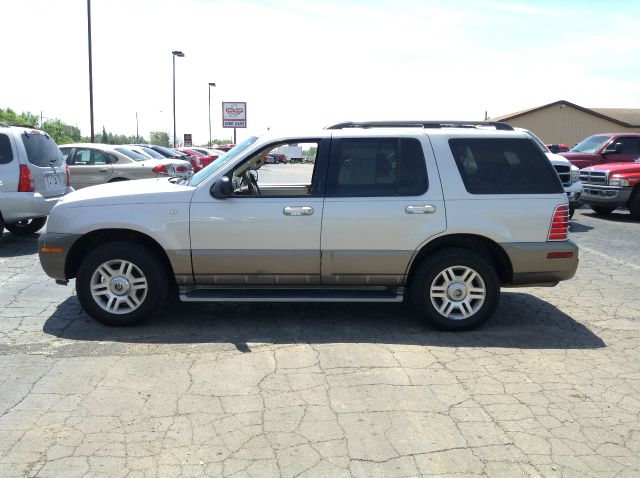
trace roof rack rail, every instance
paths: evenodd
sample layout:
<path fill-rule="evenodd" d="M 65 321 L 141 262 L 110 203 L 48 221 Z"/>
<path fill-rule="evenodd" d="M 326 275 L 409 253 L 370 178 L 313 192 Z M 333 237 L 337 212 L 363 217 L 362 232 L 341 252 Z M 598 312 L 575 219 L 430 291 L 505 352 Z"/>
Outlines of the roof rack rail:
<path fill-rule="evenodd" d="M 0 127 L 9 127 L 10 125 L 8 123 L 1 121 L 0 122 Z"/>
<path fill-rule="evenodd" d="M 468 128 L 491 127 L 495 128 L 496 130 L 513 131 L 513 129 L 509 124 L 501 122 L 479 121 L 373 121 L 355 122 L 347 121 L 325 127 L 325 129 L 365 128 L 408 127 L 414 127 L 428 129 L 451 128 Z"/>

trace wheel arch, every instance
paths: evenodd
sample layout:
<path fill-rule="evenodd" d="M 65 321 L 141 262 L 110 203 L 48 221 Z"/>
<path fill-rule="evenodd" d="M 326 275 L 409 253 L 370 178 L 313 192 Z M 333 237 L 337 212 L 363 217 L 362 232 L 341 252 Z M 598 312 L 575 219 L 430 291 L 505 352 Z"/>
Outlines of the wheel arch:
<path fill-rule="evenodd" d="M 469 234 L 451 234 L 449 235 L 441 236 L 425 244 L 413 257 L 409 265 L 407 276 L 407 286 L 410 286 L 414 274 L 418 266 L 430 255 L 441 250 L 451 248 L 460 248 L 469 250 L 478 253 L 492 261 L 494 265 L 499 279 L 501 283 L 507 284 L 512 282 L 513 274 L 513 270 L 511 262 L 505 250 L 496 242 L 484 236 Z"/>
<path fill-rule="evenodd" d="M 174 283 L 175 279 L 170 261 L 163 247 L 155 240 L 149 236 L 141 232 L 128 229 L 100 229 L 86 234 L 76 241 L 71 248 L 67 256 L 65 264 L 65 277 L 70 278 L 76 277 L 79 266 L 87 252 L 98 246 L 114 242 L 130 242 L 146 246 L 150 249 L 158 256 L 165 266 L 169 274 L 170 280 Z"/>

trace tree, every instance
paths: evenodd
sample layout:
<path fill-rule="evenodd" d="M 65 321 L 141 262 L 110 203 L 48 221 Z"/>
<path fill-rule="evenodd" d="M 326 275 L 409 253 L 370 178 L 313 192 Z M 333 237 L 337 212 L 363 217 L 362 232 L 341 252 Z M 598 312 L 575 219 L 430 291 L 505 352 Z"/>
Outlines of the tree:
<path fill-rule="evenodd" d="M 54 139 L 57 144 L 62 144 L 78 142 L 81 140 L 81 133 L 79 128 L 64 123 L 58 119 L 53 120 L 46 120 L 42 126 L 42 130 L 46 132 Z"/>
<path fill-rule="evenodd" d="M 103 127 L 101 138 L 101 143 L 108 144 L 109 142 L 108 136 L 106 130 L 104 126 Z"/>
<path fill-rule="evenodd" d="M 0 120 L 7 123 L 11 125 L 16 125 L 27 126 L 35 128 L 39 127 L 39 118 L 38 116 L 28 112 L 23 112 L 18 115 L 13 110 L 9 108 L 3 109 L 0 108 Z"/>
<path fill-rule="evenodd" d="M 155 131 L 150 132 L 150 138 L 149 140 L 151 144 L 154 144 L 167 147 L 170 147 L 169 134 L 165 132 Z"/>

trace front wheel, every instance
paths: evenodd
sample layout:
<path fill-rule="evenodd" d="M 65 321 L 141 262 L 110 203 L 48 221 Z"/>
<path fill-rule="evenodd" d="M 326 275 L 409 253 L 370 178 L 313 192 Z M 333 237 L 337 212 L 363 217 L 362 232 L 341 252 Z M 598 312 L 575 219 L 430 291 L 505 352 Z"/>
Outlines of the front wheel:
<path fill-rule="evenodd" d="M 595 214 L 602 216 L 606 216 L 612 213 L 616 208 L 614 207 L 599 206 L 591 205 L 591 209 L 595 212 Z"/>
<path fill-rule="evenodd" d="M 498 304 L 500 289 L 499 281 L 493 265 L 483 256 L 475 252 L 464 249 L 453 248 L 437 252 L 420 264 L 413 278 L 411 289 L 412 296 L 415 306 L 429 324 L 442 330 L 469 330 L 480 326 L 492 316 Z"/>
<path fill-rule="evenodd" d="M 628 206 L 631 215 L 635 220 L 640 220 L 640 190 L 636 190 L 629 201 Z"/>
<path fill-rule="evenodd" d="M 95 319 L 109 326 L 126 326 L 138 324 L 156 312 L 165 300 L 168 289 L 167 271 L 161 260 L 148 248 L 135 243 L 115 242 L 99 246 L 89 253 L 82 262 L 77 272 L 76 288 L 79 301 L 86 312 Z"/>
<path fill-rule="evenodd" d="M 4 226 L 7 230 L 16 235 L 29 235 L 34 233 L 41 229 L 45 225 L 47 217 L 36 217 L 38 218 L 27 219 L 16 222 L 17 223 L 5 224 Z"/>

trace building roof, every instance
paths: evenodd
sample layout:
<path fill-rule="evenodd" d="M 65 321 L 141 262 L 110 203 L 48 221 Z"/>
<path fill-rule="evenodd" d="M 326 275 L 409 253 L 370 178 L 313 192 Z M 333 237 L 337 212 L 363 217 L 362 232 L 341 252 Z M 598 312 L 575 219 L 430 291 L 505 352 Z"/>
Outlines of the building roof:
<path fill-rule="evenodd" d="M 625 127 L 640 127 L 640 109 L 616 108 L 586 108 L 564 100 L 560 100 L 544 105 L 489 119 L 492 121 L 507 121 L 527 114 L 539 110 L 558 105 L 565 105 L 577 109 L 586 113 L 615 123 Z"/>

